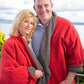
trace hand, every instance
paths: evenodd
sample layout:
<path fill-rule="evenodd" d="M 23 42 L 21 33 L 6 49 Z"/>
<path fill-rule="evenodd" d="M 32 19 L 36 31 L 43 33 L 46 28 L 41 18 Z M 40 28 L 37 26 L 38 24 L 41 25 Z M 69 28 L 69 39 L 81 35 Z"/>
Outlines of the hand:
<path fill-rule="evenodd" d="M 43 72 L 40 70 L 35 70 L 35 76 L 36 78 L 40 78 L 43 77 Z"/>

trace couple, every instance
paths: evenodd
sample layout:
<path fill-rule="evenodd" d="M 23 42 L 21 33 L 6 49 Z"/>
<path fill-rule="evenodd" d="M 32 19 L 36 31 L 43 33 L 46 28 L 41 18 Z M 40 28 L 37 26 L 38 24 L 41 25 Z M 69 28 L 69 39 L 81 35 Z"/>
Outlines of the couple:
<path fill-rule="evenodd" d="M 82 65 L 83 59 L 83 51 L 80 39 L 78 34 L 76 30 L 72 24 L 67 20 L 56 15 L 55 12 L 52 11 L 53 5 L 52 1 L 50 0 L 34 0 L 34 10 L 36 11 L 37 15 L 37 17 L 35 17 L 33 13 L 31 11 L 27 10 L 22 10 L 16 17 L 12 30 L 10 34 L 10 38 L 7 39 L 3 46 L 1 54 L 0 76 L 0 84 L 74 84 L 74 78 L 77 72 L 81 72 L 83 69 Z M 32 41 L 31 39 L 32 37 Z"/>

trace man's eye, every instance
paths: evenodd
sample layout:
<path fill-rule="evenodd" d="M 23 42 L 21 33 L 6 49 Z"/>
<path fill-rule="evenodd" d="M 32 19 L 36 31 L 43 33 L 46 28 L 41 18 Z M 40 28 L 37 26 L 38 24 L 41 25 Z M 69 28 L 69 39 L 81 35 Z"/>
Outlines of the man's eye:
<path fill-rule="evenodd" d="M 39 4 L 38 8 L 42 8 Z"/>
<path fill-rule="evenodd" d="M 46 7 L 48 7 L 47 3 L 45 6 Z"/>

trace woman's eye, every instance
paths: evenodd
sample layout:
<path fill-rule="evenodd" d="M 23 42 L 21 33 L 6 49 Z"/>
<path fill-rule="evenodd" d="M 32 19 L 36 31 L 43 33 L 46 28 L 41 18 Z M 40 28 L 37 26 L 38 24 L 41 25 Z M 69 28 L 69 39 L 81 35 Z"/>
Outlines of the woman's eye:
<path fill-rule="evenodd" d="M 34 25 L 34 23 L 32 21 L 30 24 Z"/>
<path fill-rule="evenodd" d="M 24 21 L 26 23 L 29 21 Z"/>

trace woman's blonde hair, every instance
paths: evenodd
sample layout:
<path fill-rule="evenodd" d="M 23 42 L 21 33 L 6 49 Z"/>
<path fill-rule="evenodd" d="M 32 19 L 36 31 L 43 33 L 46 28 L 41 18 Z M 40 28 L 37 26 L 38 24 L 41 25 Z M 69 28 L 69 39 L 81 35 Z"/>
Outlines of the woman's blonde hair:
<path fill-rule="evenodd" d="M 30 33 L 26 35 L 26 40 L 27 42 L 29 38 L 30 39 L 32 36 L 33 31 L 34 32 L 36 25 L 36 18 L 33 13 L 32 11 L 25 9 L 21 11 L 17 14 L 17 15 L 13 24 L 12 30 L 11 31 L 9 35 L 12 36 L 18 36 L 20 34 L 18 33 L 19 31 L 18 32 L 19 24 L 23 21 L 24 21 L 29 18 L 32 17 L 33 17 L 34 23 L 34 27 L 33 25 L 34 29 L 33 27 Z"/>

